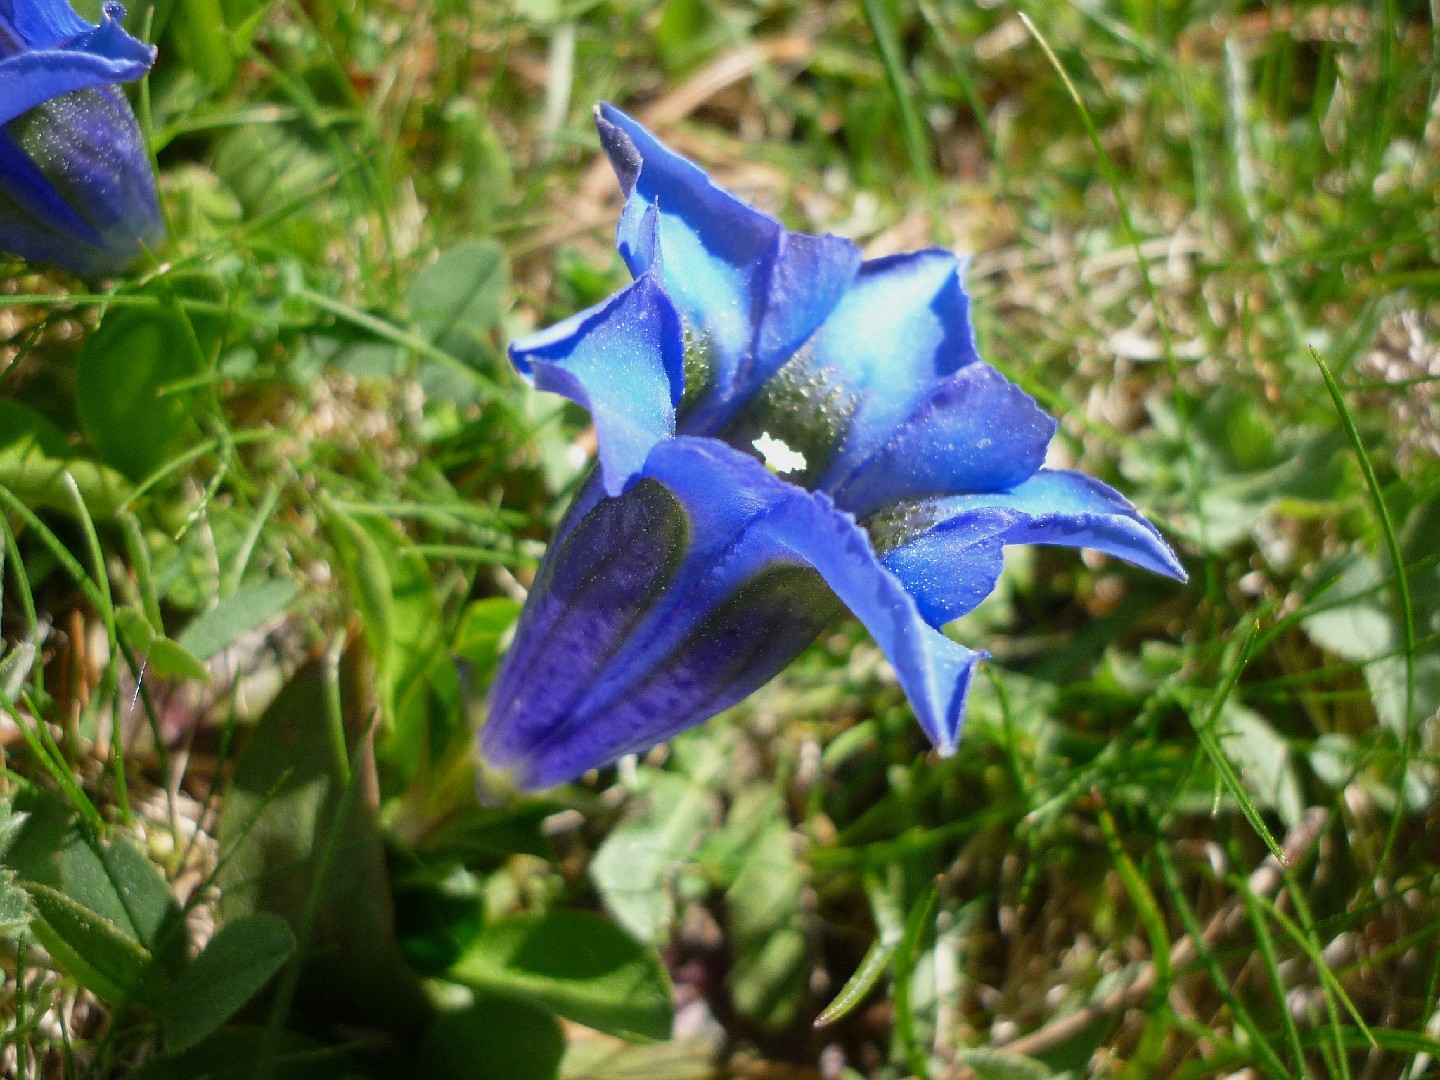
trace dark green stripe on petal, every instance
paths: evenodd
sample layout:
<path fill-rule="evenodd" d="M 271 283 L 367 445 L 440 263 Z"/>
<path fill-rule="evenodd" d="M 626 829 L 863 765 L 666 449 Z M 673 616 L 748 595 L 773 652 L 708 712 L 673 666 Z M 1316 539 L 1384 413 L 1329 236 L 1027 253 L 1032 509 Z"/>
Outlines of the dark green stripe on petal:
<path fill-rule="evenodd" d="M 495 765 L 518 770 L 522 784 L 531 770 L 527 763 L 542 747 L 562 736 L 578 701 L 602 675 L 676 575 L 689 542 L 686 515 L 675 496 L 655 480 L 643 480 L 621 497 L 592 500 L 599 482 L 592 478 L 591 489 L 577 497 L 577 507 L 589 509 L 564 527 L 564 539 L 552 545 L 533 584 L 512 645 L 492 693 L 490 716 L 480 736 L 483 751 Z"/>

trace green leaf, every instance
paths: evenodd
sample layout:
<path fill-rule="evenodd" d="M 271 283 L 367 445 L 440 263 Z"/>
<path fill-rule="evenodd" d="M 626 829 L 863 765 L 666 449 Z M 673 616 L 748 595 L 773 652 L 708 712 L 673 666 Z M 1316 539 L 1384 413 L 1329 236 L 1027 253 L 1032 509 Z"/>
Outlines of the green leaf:
<path fill-rule="evenodd" d="M 161 1019 L 166 1045 L 172 1052 L 187 1049 L 209 1036 L 255 995 L 282 966 L 295 949 L 295 938 L 286 920 L 272 914 L 258 913 L 240 918 L 223 926 L 173 985 L 166 1000 Z"/>
<path fill-rule="evenodd" d="M 182 916 L 170 888 L 154 864 L 125 837 L 104 844 L 87 828 L 69 828 L 61 832 L 61 820 L 45 810 L 42 802 L 40 810 L 29 815 L 19 841 L 6 858 L 24 880 L 27 889 L 33 885 L 48 887 L 97 917 L 158 960 L 161 971 L 176 974 L 186 960 L 186 941 L 180 921 Z"/>
<path fill-rule="evenodd" d="M 0 938 L 14 940 L 23 935 L 28 928 L 34 915 L 34 911 L 27 894 L 15 881 L 15 874 L 7 868 L 0 867 Z"/>
<path fill-rule="evenodd" d="M 234 58 L 227 37 L 224 16 L 220 0 L 179 0 L 168 24 L 180 51 L 195 74 L 212 87 L 219 88 L 227 84 L 234 70 Z"/>
<path fill-rule="evenodd" d="M 248 49 L 258 21 L 271 5 L 271 0 L 177 0 L 167 24 L 168 30 L 191 69 L 204 83 L 216 90 L 225 88 L 233 79 L 238 61 Z"/>
<path fill-rule="evenodd" d="M 508 269 L 502 247 L 490 240 L 471 241 L 444 253 L 415 277 L 407 296 L 407 305 L 417 330 L 427 340 L 473 368 L 495 351 L 488 337 L 503 315 L 508 286 Z M 430 396 L 459 401 L 469 400 L 475 393 L 474 384 L 430 359 L 421 364 L 420 382 Z"/>
<path fill-rule="evenodd" d="M 214 154 L 214 171 L 239 200 L 248 215 L 263 215 L 274 208 L 307 197 L 312 204 L 323 200 L 326 181 L 332 176 L 336 161 L 324 152 L 320 136 L 289 125 L 271 124 L 240 124 L 218 137 Z M 313 215 L 293 214 L 267 228 L 267 240 L 280 243 L 298 254 L 312 254 L 324 243 L 325 231 Z"/>
<path fill-rule="evenodd" d="M 0 831 L 0 861 L 26 883 L 33 882 L 61 888 L 58 853 L 65 845 L 74 827 L 77 812 L 60 798 L 47 790 L 30 785 L 22 785 L 8 801 L 0 801 L 6 812 Z"/>
<path fill-rule="evenodd" d="M 439 1017 L 427 1031 L 421 1045 L 423 1075 L 441 1080 L 552 1080 L 559 1075 L 560 1063 L 565 1051 L 565 1038 L 553 1013 L 525 1002 L 500 999 L 479 999 L 468 1008 Z"/>
<path fill-rule="evenodd" d="M 541 1005 L 575 1022 L 615 1035 L 659 1040 L 669 1038 L 674 1017 L 669 977 L 658 953 L 636 941 L 608 919 L 589 913 L 556 909 L 541 915 L 510 919 L 490 924 L 450 970 L 448 978 L 474 989 Z"/>
<path fill-rule="evenodd" d="M 62 893 L 45 885 L 31 884 L 28 889 L 37 917 L 31 924 L 33 933 L 59 966 L 84 986 L 106 1001 L 112 1003 L 129 1000 L 138 993 L 151 967 L 151 955 L 135 939 L 106 918 Z"/>
<path fill-rule="evenodd" d="M 458 859 L 472 868 L 496 865 L 515 854 L 525 854 L 544 859 L 552 858 L 554 853 L 543 827 L 544 820 L 564 807 L 537 799 L 528 799 L 505 807 L 486 807 L 473 804 L 458 808 L 423 838 L 423 850 L 433 857 Z"/>
<path fill-rule="evenodd" d="M 774 1030 L 785 1026 L 794 1018 L 805 984 L 805 941 L 796 924 L 803 878 L 792 847 L 788 824 L 777 796 L 766 788 L 754 788 L 737 800 L 729 827 L 747 833 L 750 839 L 741 849 L 740 869 L 725 894 L 732 953 L 731 985 L 735 1006 L 745 1015 Z"/>
<path fill-rule="evenodd" d="M 295 583 L 283 580 L 267 580 L 253 583 L 222 599 L 212 608 L 199 615 L 178 637 L 178 644 L 201 660 L 208 660 L 235 642 L 240 636 L 260 626 L 285 609 L 296 594 Z"/>
<path fill-rule="evenodd" d="M 409 547 L 407 539 L 393 526 L 379 518 L 357 519 L 335 510 L 331 515 L 331 534 L 362 616 L 366 640 L 374 662 L 385 735 L 379 745 L 385 763 L 407 780 L 426 764 L 434 764 L 458 734 L 469 741 L 459 704 L 460 690 L 443 631 L 445 622 L 428 562 Z M 449 707 L 430 709 L 431 692 L 452 700 Z"/>
<path fill-rule="evenodd" d="M 300 669 L 266 710 L 236 764 L 218 824 L 221 851 L 233 852 L 220 873 L 221 914 L 228 923 L 261 911 L 283 917 L 300 937 L 310 911 L 315 917 L 297 991 L 297 1002 L 317 1004 L 328 1012 L 346 1011 L 358 1021 L 382 1023 L 389 1029 L 418 1033 L 431 1012 L 414 975 L 406 965 L 396 940 L 389 875 L 374 806 L 347 786 L 347 770 L 338 757 L 330 723 L 335 688 L 327 684 L 326 664 L 316 661 Z M 355 782 L 374 766 L 362 754 L 356 764 Z M 337 829 L 336 818 L 343 806 L 346 813 Z"/>
<path fill-rule="evenodd" d="M 148 950 L 156 950 L 180 914 L 170 888 L 156 866 L 126 838 L 118 838 L 105 845 L 87 831 L 75 830 L 58 853 L 60 877 L 65 895 L 105 918 Z"/>
<path fill-rule="evenodd" d="M 458 957 L 465 945 L 477 938 L 484 923 L 483 879 L 463 866 L 451 865 L 447 869 L 419 864 L 403 877 L 397 877 L 394 887 L 397 932 L 407 960 L 416 971 L 426 976 L 443 974 Z"/>
<path fill-rule="evenodd" d="M 1275 810 L 1289 828 L 1298 823 L 1304 808 L 1301 790 L 1292 762 L 1289 744 L 1257 712 L 1231 701 L 1226 701 L 1220 714 L 1221 744 L 1260 805 Z"/>
<path fill-rule="evenodd" d="M 394 636 L 394 608 L 388 563 L 383 552 L 369 532 L 355 519 L 339 511 L 333 511 L 328 515 L 329 530 L 338 560 L 349 582 L 352 594 L 360 614 L 367 644 L 376 666 L 381 707 L 387 721 L 393 718 L 394 700 L 393 676 L 390 663 L 391 649 Z"/>
<path fill-rule="evenodd" d="M 129 483 L 118 472 L 75 454 L 61 431 L 38 414 L 14 402 L 0 401 L 0 483 L 29 507 L 72 513 L 75 506 L 64 479 L 67 473 L 73 478 L 91 515 L 98 519 L 110 518 L 130 493 Z"/>
<path fill-rule="evenodd" d="M 837 995 L 815 1020 L 814 1025 L 817 1029 L 834 1023 L 852 1011 L 865 997 L 888 968 L 898 945 L 898 940 L 888 940 L 878 937 L 867 951 L 860 964 Z"/>
<path fill-rule="evenodd" d="M 590 875 L 609 912 L 634 936 L 647 943 L 661 943 L 667 938 L 675 907 L 669 883 L 677 866 L 693 852 L 705 826 L 715 814 L 715 797 L 699 783 L 680 774 L 649 772 L 643 812 L 619 824 L 601 844 L 590 866 Z"/>
<path fill-rule="evenodd" d="M 1301 625 L 1314 642 L 1345 660 L 1368 661 L 1389 651 L 1398 643 L 1399 636 L 1386 605 L 1386 595 L 1382 588 L 1383 575 L 1379 566 L 1370 558 L 1358 557 L 1348 563 L 1340 573 L 1335 585 L 1327 590 L 1314 611 L 1301 620 Z"/>
<path fill-rule="evenodd" d="M 181 645 L 156 632 L 144 614 L 132 608 L 123 607 L 115 609 L 115 619 L 119 632 L 131 646 L 145 655 L 150 671 L 162 678 L 187 678 L 208 683 L 210 676 L 202 661 Z"/>
<path fill-rule="evenodd" d="M 180 644 L 166 637 L 156 637 L 146 653 L 150 669 L 158 676 L 166 678 L 188 679 L 203 682 L 210 682 L 210 675 L 203 662 Z"/>
<path fill-rule="evenodd" d="M 463 244 L 446 252 L 416 275 L 407 295 L 407 305 L 417 328 L 433 343 L 442 346 L 454 335 L 462 339 L 480 334 L 494 327 L 502 315 L 508 275 L 503 249 L 493 241 L 479 240 Z"/>
<path fill-rule="evenodd" d="M 142 612 L 132 607 L 116 607 L 114 615 L 118 631 L 129 645 L 143 653 L 147 652 L 157 637 L 157 632 Z"/>
<path fill-rule="evenodd" d="M 141 480 L 160 466 L 181 434 L 192 429 L 201 391 L 195 388 L 168 392 L 168 388 L 204 374 L 202 359 L 189 344 L 193 331 L 176 309 L 113 309 L 82 347 L 76 374 L 76 400 L 83 430 L 102 458 L 132 480 Z"/>
<path fill-rule="evenodd" d="M 263 1026 L 238 1025 L 220 1029 L 196 1045 L 183 1051 L 164 1054 L 149 1061 L 130 1076 L 129 1080 L 253 1080 L 261 1061 L 268 1058 L 275 1065 L 270 1080 L 341 1080 L 358 1076 L 343 1048 L 327 1047 L 307 1037 L 282 1029 L 272 1036 Z"/>
<path fill-rule="evenodd" d="M 22 833 L 31 816 L 28 812 L 17 810 L 8 798 L 0 797 L 0 864 L 7 864 L 11 849 Z"/>
<path fill-rule="evenodd" d="M 518 618 L 520 605 L 508 598 L 494 597 L 473 601 L 464 611 L 451 646 L 451 651 L 468 661 L 483 685 L 487 685 L 493 676 L 503 637 Z"/>

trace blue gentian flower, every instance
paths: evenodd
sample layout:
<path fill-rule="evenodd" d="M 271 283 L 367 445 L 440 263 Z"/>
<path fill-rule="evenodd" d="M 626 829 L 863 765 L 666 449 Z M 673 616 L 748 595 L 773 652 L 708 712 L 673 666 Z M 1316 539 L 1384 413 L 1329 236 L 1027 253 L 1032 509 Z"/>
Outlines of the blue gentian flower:
<path fill-rule="evenodd" d="M 117 84 L 141 78 L 154 63 L 155 50 L 127 34 L 120 25 L 125 9 L 109 2 L 97 27 L 80 18 L 65 0 L 0 0 L 0 250 L 85 275 L 118 274 L 163 238 L 164 231 L 149 159 L 133 112 Z"/>
<path fill-rule="evenodd" d="M 847 239 L 796 234 L 732 197 L 621 111 L 602 105 L 596 114 L 602 141 L 626 194 L 617 243 L 635 281 L 616 296 L 510 348 L 514 365 L 538 387 L 565 395 L 590 410 L 599 443 L 599 469 L 575 499 L 540 567 L 494 689 L 480 744 L 486 757 L 526 787 L 546 787 L 660 742 L 741 700 L 784 668 L 845 607 L 863 622 L 892 664 L 924 731 L 941 754 L 953 753 L 977 653 L 946 637 L 939 628 L 974 608 L 995 587 L 1005 544 L 1088 546 L 1181 580 L 1185 573 L 1157 531 L 1120 495 L 1086 475 L 1041 467 L 1056 424 L 1033 400 L 977 356 L 959 261 L 936 249 L 867 261 Z"/>

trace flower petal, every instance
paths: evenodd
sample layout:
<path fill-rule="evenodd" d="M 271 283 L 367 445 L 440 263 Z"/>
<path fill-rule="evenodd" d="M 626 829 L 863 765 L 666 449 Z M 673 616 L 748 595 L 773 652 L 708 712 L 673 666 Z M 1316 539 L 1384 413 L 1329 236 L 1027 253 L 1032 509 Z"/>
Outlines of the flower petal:
<path fill-rule="evenodd" d="M 518 371 L 531 377 L 536 388 L 561 394 L 588 409 L 595 425 L 605 492 L 618 496 L 632 476 L 641 470 L 653 445 L 674 433 L 675 411 L 683 386 L 683 338 L 679 317 L 653 271 L 647 271 L 625 290 L 601 304 L 511 345 L 510 354 Z"/>
<path fill-rule="evenodd" d="M 67 4 L 43 4 L 28 0 L 15 0 L 13 25 L 28 49 L 0 59 L 0 124 L 8 123 L 41 103 L 72 91 L 137 80 L 147 73 L 154 62 L 156 50 L 125 33 L 115 16 L 124 12 L 118 5 L 109 5 L 99 27 L 92 27 L 70 12 L 72 22 L 59 16 L 59 8 L 69 10 Z M 56 29 L 73 30 L 76 25 L 80 28 L 62 38 L 54 36 Z"/>
<path fill-rule="evenodd" d="M 845 509 L 862 516 L 886 504 L 906 499 L 1012 489 L 1038 471 L 1057 425 L 1027 394 L 986 363 L 971 363 L 943 379 L 882 446 L 841 481 L 828 477 L 822 484 Z"/>
<path fill-rule="evenodd" d="M 859 251 L 850 241 L 832 236 L 818 237 L 788 232 L 778 221 L 751 208 L 717 186 L 697 166 L 666 148 L 638 123 L 613 106 L 602 104 L 595 114 L 602 142 L 628 199 L 617 232 L 617 245 L 634 275 L 649 270 L 650 259 L 642 224 L 650 208 L 660 208 L 660 246 L 665 256 L 661 279 L 691 331 L 703 342 L 711 365 L 701 409 L 715 416 L 699 418 L 691 430 L 709 430 L 754 392 L 822 323 L 848 287 L 860 264 Z"/>
<path fill-rule="evenodd" d="M 1104 484 L 1083 474 L 1060 470 L 1043 470 L 1008 492 L 954 496 L 910 506 L 911 514 L 932 524 L 884 555 L 883 564 L 904 582 L 928 623 L 937 627 L 972 610 L 993 589 L 1003 566 L 1003 546 L 1014 544 L 1040 544 L 1092 548 L 1181 581 L 1187 579 L 1184 569 L 1156 529 L 1124 498 Z"/>
<path fill-rule="evenodd" d="M 865 461 L 885 447 L 934 390 L 937 382 L 978 360 L 969 321 L 969 301 L 960 281 L 961 265 L 950 252 L 930 250 L 866 262 L 845 296 L 794 362 L 810 369 L 829 386 L 842 389 L 848 403 L 843 442 L 826 475 L 839 481 L 853 474 Z"/>
<path fill-rule="evenodd" d="M 80 17 L 66 0 L 0 0 L 0 23 L 11 29 L 23 45 L 30 48 L 44 48 L 67 41 L 92 29 L 91 25 Z"/>
<path fill-rule="evenodd" d="M 752 458 L 710 439 L 680 438 L 656 444 L 639 483 L 620 498 L 597 502 L 548 557 L 497 686 L 481 745 L 492 763 L 516 769 L 520 782 L 533 788 L 559 782 L 628 753 L 645 749 L 734 704 L 774 676 L 816 636 L 844 603 L 865 623 L 894 665 L 926 732 L 943 753 L 953 750 L 971 672 L 980 655 L 950 641 L 926 624 L 902 584 L 879 563 L 864 531 L 825 495 L 805 492 L 771 474 Z M 673 523 L 678 518 L 686 527 L 677 550 Z"/>
<path fill-rule="evenodd" d="M 560 775 L 545 750 L 571 729 L 579 700 L 602 674 L 678 572 L 685 548 L 687 528 L 682 507 L 659 483 L 641 482 L 618 498 L 602 498 L 578 499 L 562 528 L 563 538 L 552 543 L 532 586 L 514 638 L 492 689 L 490 713 L 480 735 L 482 750 L 493 764 L 520 772 L 520 782 L 536 788 L 570 778 Z M 594 750 L 570 776 L 606 762 L 603 721 L 594 733 L 579 728 L 575 741 Z"/>
<path fill-rule="evenodd" d="M 131 108 L 118 88 L 104 85 L 67 93 L 38 105 L 0 130 L 0 249 L 87 275 L 120 273 L 164 239 L 164 227 L 148 155 Z"/>

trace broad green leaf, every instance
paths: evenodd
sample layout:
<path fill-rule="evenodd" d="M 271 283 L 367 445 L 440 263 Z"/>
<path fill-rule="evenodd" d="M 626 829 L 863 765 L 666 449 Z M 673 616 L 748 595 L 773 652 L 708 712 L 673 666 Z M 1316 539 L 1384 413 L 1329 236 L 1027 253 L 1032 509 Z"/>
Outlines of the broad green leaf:
<path fill-rule="evenodd" d="M 394 737 L 402 768 L 416 762 L 423 751 L 438 759 L 455 727 L 463 727 L 460 706 L 461 692 L 445 642 L 445 618 L 435 591 L 434 575 L 428 561 L 409 548 L 409 542 L 390 525 L 376 519 L 371 533 L 387 559 L 392 593 L 392 635 L 387 667 L 393 685 Z M 430 693 L 439 693 L 449 706 L 430 713 Z M 387 747 L 387 761 L 396 758 Z M 470 732 L 466 730 L 463 735 L 468 746 Z"/>
<path fill-rule="evenodd" d="M 170 35 L 192 71 L 213 90 L 223 90 L 233 79 L 238 62 L 248 49 L 259 21 L 270 7 L 273 0 L 176 0 L 163 27 Z"/>
<path fill-rule="evenodd" d="M 157 637 L 152 643 L 146 654 L 150 670 L 160 677 L 192 680 L 202 682 L 210 681 L 210 673 L 199 659 L 177 642 L 165 637 Z"/>
<path fill-rule="evenodd" d="M 513 202 L 515 185 L 514 168 L 505 142 L 491 121 L 492 111 L 479 101 L 464 96 L 452 98 L 444 104 L 445 137 L 454 147 L 454 169 L 443 170 L 441 182 L 455 210 L 457 222 L 464 223 L 464 233 L 471 235 L 481 235 L 490 231 L 490 226 L 497 218 L 505 216 Z"/>
<path fill-rule="evenodd" d="M 210 676 L 202 661 L 180 644 L 156 632 L 144 615 L 134 608 L 122 607 L 115 610 L 115 622 L 125 641 L 146 656 L 149 671 L 158 676 L 168 678 L 185 678 L 208 683 Z"/>
<path fill-rule="evenodd" d="M 73 497 L 67 489 L 66 474 L 72 477 L 90 514 L 97 519 L 109 519 L 130 493 L 129 483 L 119 472 L 74 453 L 62 432 L 47 420 L 25 407 L 13 402 L 0 400 L 0 483 L 29 507 L 71 513 L 74 509 Z"/>
<path fill-rule="evenodd" d="M 491 240 L 472 241 L 447 251 L 417 274 L 407 295 L 407 305 L 417 330 L 425 339 L 472 367 L 480 365 L 493 350 L 488 336 L 503 315 L 508 283 L 508 270 L 503 249 Z M 423 361 L 419 373 L 422 386 L 432 398 L 468 402 L 475 394 L 474 384 L 434 360 Z"/>
<path fill-rule="evenodd" d="M 324 151 L 323 135 L 291 125 L 249 123 L 237 125 L 216 137 L 213 161 L 214 172 L 241 203 L 247 215 L 261 217 L 281 206 L 302 204 L 309 208 L 324 207 L 336 165 L 335 159 Z M 301 259 L 319 258 L 328 236 L 318 214 L 307 212 L 291 213 L 266 228 L 266 242 Z"/>
<path fill-rule="evenodd" d="M 694 851 L 704 828 L 716 813 L 715 797 L 698 781 L 679 774 L 654 772 L 648 774 L 643 812 L 624 821 L 605 838 L 590 865 L 590 875 L 607 908 L 617 921 L 641 941 L 658 945 L 667 939 L 675 908 L 670 882 L 676 867 Z"/>
<path fill-rule="evenodd" d="M 423 838 L 423 850 L 431 856 L 457 858 L 471 868 L 491 866 L 517 853 L 548 859 L 554 854 L 543 828 L 544 819 L 563 808 L 559 805 L 536 799 L 528 799 L 509 806 L 489 807 L 471 804 L 454 812 Z"/>
<path fill-rule="evenodd" d="M 482 998 L 464 1010 L 443 1015 L 429 1027 L 420 1046 L 424 1075 L 438 1080 L 555 1080 L 565 1049 L 565 1038 L 556 1017 L 546 1009 L 515 1000 Z"/>
<path fill-rule="evenodd" d="M 1237 768 L 1242 779 L 1254 794 L 1260 805 L 1274 809 L 1289 828 L 1298 823 L 1304 808 L 1300 785 L 1293 766 L 1289 744 L 1258 713 L 1233 701 L 1227 701 L 1222 708 L 1220 720 L 1223 730 L 1221 738 L 1224 751 Z"/>
<path fill-rule="evenodd" d="M 451 865 L 447 870 L 429 867 L 421 864 L 407 875 L 397 878 L 394 884 L 395 921 L 400 943 L 408 961 L 422 975 L 442 975 L 458 957 L 466 945 L 478 936 L 484 923 L 483 879 L 463 866 Z"/>
<path fill-rule="evenodd" d="M 233 643 L 242 635 L 260 626 L 285 609 L 296 593 L 295 583 L 283 580 L 267 580 L 253 583 L 222 599 L 212 608 L 198 615 L 177 638 L 178 644 L 203 661 L 211 658 Z"/>
<path fill-rule="evenodd" d="M 418 1035 L 430 1012 L 416 979 L 404 961 L 396 940 L 388 870 L 374 807 L 359 790 L 346 789 L 346 772 L 331 736 L 329 691 L 324 663 L 316 661 L 298 670 L 265 712 L 236 763 L 218 823 L 221 851 L 234 851 L 220 875 L 222 917 L 229 922 L 260 911 L 282 916 L 298 934 L 316 893 L 316 916 L 298 989 L 298 1004 L 347 1011 L 353 1017 Z M 355 785 L 374 767 L 364 752 L 355 755 Z M 352 731 L 363 722 L 360 717 L 349 717 Z"/>
<path fill-rule="evenodd" d="M 58 856 L 72 832 L 76 816 L 74 809 L 48 790 L 25 784 L 7 800 L 0 800 L 6 811 L 3 827 L 0 827 L 0 861 L 26 883 L 33 882 L 62 888 Z"/>
<path fill-rule="evenodd" d="M 169 28 L 183 57 L 198 77 L 213 88 L 220 88 L 227 84 L 234 70 L 234 58 L 226 30 L 224 16 L 220 0 L 178 0 L 169 21 Z"/>
<path fill-rule="evenodd" d="M 263 1026 L 235 1025 L 219 1030 L 189 1049 L 164 1054 L 147 1062 L 131 1075 L 129 1080 L 253 1080 L 267 1048 L 273 1054 L 271 1080 L 341 1080 L 358 1076 L 344 1048 L 329 1047 L 284 1028 L 274 1034 L 273 1041 Z"/>
<path fill-rule="evenodd" d="M 670 980 L 658 953 L 633 939 L 608 919 L 586 912 L 555 910 L 541 915 L 508 919 L 490 924 L 449 971 L 448 978 L 476 990 L 539 1004 L 575 1022 L 616 1035 L 660 1040 L 670 1037 L 673 1019 Z"/>
<path fill-rule="evenodd" d="M 0 400 L 0 451 L 18 448 L 28 448 L 43 457 L 58 459 L 70 456 L 65 435 L 54 423 L 25 406 L 12 401 Z"/>
<path fill-rule="evenodd" d="M 1356 661 L 1371 660 L 1391 650 L 1399 642 L 1392 616 L 1387 608 L 1388 598 L 1383 585 L 1383 576 L 1378 564 L 1367 558 L 1357 558 L 1343 568 L 1335 585 L 1327 591 L 1316 605 L 1316 610 L 1302 619 L 1301 625 L 1313 641 L 1342 659 Z"/>
<path fill-rule="evenodd" d="M 31 925 L 32 932 L 60 967 L 84 986 L 109 1003 L 128 1001 L 138 994 L 151 968 L 151 955 L 133 937 L 96 912 L 48 886 L 32 884 L 27 888 L 37 916 Z"/>
<path fill-rule="evenodd" d="M 1372 556 L 1356 556 L 1341 568 L 1337 582 L 1312 604 L 1315 610 L 1301 621 L 1310 639 L 1343 659 L 1363 663 L 1364 675 L 1378 718 L 1401 738 L 1407 726 L 1406 665 L 1403 649 L 1404 636 L 1396 612 L 1394 581 Z M 1407 571 L 1417 634 L 1422 637 L 1440 632 L 1440 566 L 1422 562 L 1435 553 L 1440 542 L 1440 499 L 1432 499 L 1415 507 L 1401 534 L 1402 555 L 1407 564 L 1421 564 L 1421 569 Z M 1415 714 L 1422 719 L 1440 710 L 1440 650 L 1420 647 L 1414 656 Z"/>
<path fill-rule="evenodd" d="M 184 937 L 175 931 L 180 912 L 171 890 L 155 865 L 126 838 L 120 837 L 103 844 L 87 831 L 74 830 L 58 853 L 60 879 L 65 895 L 100 915 L 149 951 L 163 951 L 168 964 L 176 959 L 176 948 L 183 959 Z"/>
<path fill-rule="evenodd" d="M 262 912 L 236 919 L 222 927 L 172 986 L 163 1007 L 161 1021 L 167 1047 L 173 1051 L 186 1050 L 211 1034 L 248 1002 L 283 965 L 295 948 L 295 938 L 288 923 L 280 917 Z"/>
<path fill-rule="evenodd" d="M 142 653 L 147 652 L 157 637 L 157 632 L 142 612 L 132 607 L 116 607 L 114 615 L 117 628 L 125 642 Z"/>
<path fill-rule="evenodd" d="M 697 1036 L 658 1043 L 615 1044 L 611 1039 L 571 1040 L 562 1063 L 562 1077 L 591 1080 L 716 1080 L 715 1062 L 721 1058 L 722 1042 L 711 1033 Z M 855 1074 L 842 1074 L 843 1080 L 855 1080 Z"/>
<path fill-rule="evenodd" d="M 407 304 L 417 328 L 432 342 L 443 347 L 447 341 L 472 337 L 494 327 L 502 314 L 508 276 L 503 249 L 493 241 L 479 240 L 463 244 L 446 252 L 416 275 L 407 294 Z"/>
<path fill-rule="evenodd" d="M 3 644 L 0 644 L 0 694 L 13 701 L 23 693 L 25 685 L 31 674 L 35 669 L 35 663 L 40 654 L 33 640 L 23 640 L 6 650 Z"/>
<path fill-rule="evenodd" d="M 408 547 L 408 540 L 393 526 L 378 519 L 359 520 L 338 512 L 331 512 L 332 536 L 364 622 L 366 639 L 374 664 L 386 735 L 379 745 L 386 764 L 408 779 L 439 758 L 459 729 L 466 739 L 459 702 L 460 690 L 443 634 L 444 620 L 428 562 Z M 431 710 L 431 693 L 450 699 L 447 707 Z"/>
<path fill-rule="evenodd" d="M 0 797 L 0 865 L 8 865 L 8 856 L 12 846 L 21 834 L 30 816 L 28 812 L 17 809 L 8 798 Z"/>
<path fill-rule="evenodd" d="M 194 416 L 202 394 L 198 388 L 171 390 L 172 385 L 183 384 L 205 373 L 202 360 L 190 344 L 192 330 L 178 312 L 170 308 L 149 309 L 112 309 L 81 349 L 76 376 L 76 400 L 83 429 L 102 459 L 133 480 L 141 480 L 163 464 L 180 435 L 194 428 Z"/>
<path fill-rule="evenodd" d="M 756 789 L 745 792 L 735 805 L 728 827 L 749 835 L 749 841 L 741 850 L 740 867 L 725 895 L 732 957 L 731 981 L 733 1000 L 743 1014 L 770 1028 L 783 1027 L 793 1019 L 805 984 L 805 942 L 796 924 L 802 875 L 793 851 L 789 829 L 778 800 L 770 790 Z"/>

